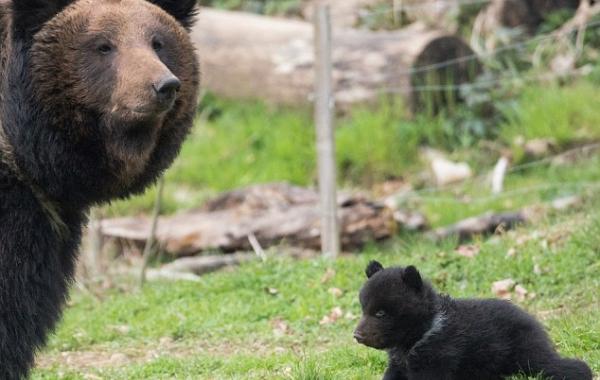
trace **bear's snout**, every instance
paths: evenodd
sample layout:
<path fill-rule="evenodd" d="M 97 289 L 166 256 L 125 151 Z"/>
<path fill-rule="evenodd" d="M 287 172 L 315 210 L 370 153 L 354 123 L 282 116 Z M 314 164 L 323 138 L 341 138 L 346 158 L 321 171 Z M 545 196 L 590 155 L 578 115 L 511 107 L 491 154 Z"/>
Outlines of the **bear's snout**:
<path fill-rule="evenodd" d="M 354 333 L 353 335 L 355 340 L 359 343 L 364 343 L 365 339 L 363 335 L 358 331 L 354 331 Z"/>
<path fill-rule="evenodd" d="M 178 78 L 171 74 L 169 74 L 156 83 L 153 83 L 153 88 L 156 94 L 158 104 L 162 109 L 166 110 L 171 108 L 175 99 L 177 93 L 181 87 L 181 82 Z"/>

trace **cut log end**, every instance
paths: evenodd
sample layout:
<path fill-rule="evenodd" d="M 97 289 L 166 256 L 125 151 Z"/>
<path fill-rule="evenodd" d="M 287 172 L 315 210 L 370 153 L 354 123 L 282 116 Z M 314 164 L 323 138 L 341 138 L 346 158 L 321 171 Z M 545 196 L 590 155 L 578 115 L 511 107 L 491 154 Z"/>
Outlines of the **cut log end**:
<path fill-rule="evenodd" d="M 461 39 L 456 37 L 443 35 L 434 38 L 425 45 L 414 61 L 413 70 L 411 77 L 411 107 L 413 112 L 426 112 L 435 113 L 447 106 L 462 101 L 463 95 L 460 90 L 460 85 L 474 81 L 481 71 L 481 66 L 472 49 Z"/>

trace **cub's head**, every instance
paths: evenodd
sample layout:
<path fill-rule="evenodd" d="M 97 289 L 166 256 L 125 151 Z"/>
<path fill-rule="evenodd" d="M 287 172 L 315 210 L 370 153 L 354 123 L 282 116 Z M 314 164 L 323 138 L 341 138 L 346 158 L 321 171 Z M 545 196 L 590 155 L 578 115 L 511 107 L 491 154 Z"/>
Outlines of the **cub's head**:
<path fill-rule="evenodd" d="M 359 299 L 361 304 L 363 315 L 354 332 L 354 336 L 357 341 L 367 346 L 379 349 L 386 349 L 401 346 L 412 346 L 427 329 L 427 324 L 433 319 L 435 304 L 435 295 L 429 284 L 423 281 L 418 270 L 413 266 L 403 267 L 394 267 L 385 269 L 378 261 L 371 261 L 366 268 L 367 280 L 360 292 Z"/>
<path fill-rule="evenodd" d="M 191 125 L 196 107 L 199 81 L 198 63 L 188 32 L 195 14 L 195 0 L 14 0 L 12 5 L 14 38 L 22 40 L 27 50 L 31 92 L 54 133 L 62 139 L 68 138 L 69 152 L 84 156 L 82 161 L 95 161 L 100 171 L 106 171 L 111 175 L 101 175 L 106 185 L 98 184 L 112 197 L 139 191 L 173 161 Z"/>

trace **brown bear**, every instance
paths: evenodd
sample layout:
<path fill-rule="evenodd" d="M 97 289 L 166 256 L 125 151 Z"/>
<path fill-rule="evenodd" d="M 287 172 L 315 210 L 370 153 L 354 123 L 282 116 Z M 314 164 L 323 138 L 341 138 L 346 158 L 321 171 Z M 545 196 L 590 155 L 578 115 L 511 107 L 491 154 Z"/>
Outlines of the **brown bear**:
<path fill-rule="evenodd" d="M 192 124 L 197 104 L 199 68 L 188 32 L 195 14 L 195 0 L 16 0 L 0 3 L 0 379 L 20 379 L 28 376 L 36 350 L 42 347 L 61 314 L 73 276 L 78 247 L 87 212 L 91 206 L 140 192 L 156 180 L 175 158 Z"/>

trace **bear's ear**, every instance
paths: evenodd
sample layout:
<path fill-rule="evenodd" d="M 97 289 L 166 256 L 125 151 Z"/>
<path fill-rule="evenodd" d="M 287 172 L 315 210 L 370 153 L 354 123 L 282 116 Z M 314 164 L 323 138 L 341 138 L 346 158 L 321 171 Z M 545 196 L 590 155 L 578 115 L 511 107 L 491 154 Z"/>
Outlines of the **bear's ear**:
<path fill-rule="evenodd" d="M 45 23 L 51 19 L 74 0 L 12 0 L 12 8 L 14 37 L 21 40 L 30 41 L 35 34 L 42 28 Z"/>
<path fill-rule="evenodd" d="M 405 284 L 414 289 L 420 291 L 423 286 L 423 282 L 419 272 L 415 267 L 411 265 L 405 268 L 402 275 L 402 278 Z"/>
<path fill-rule="evenodd" d="M 152 3 L 158 6 L 171 15 L 183 26 L 187 29 L 191 28 L 194 22 L 194 18 L 198 11 L 197 6 L 196 8 L 197 0 L 148 0 Z"/>
<path fill-rule="evenodd" d="M 367 278 L 371 278 L 374 274 L 384 269 L 382 265 L 378 262 L 374 260 L 373 260 L 371 261 L 370 261 L 365 270 L 365 271 Z"/>

